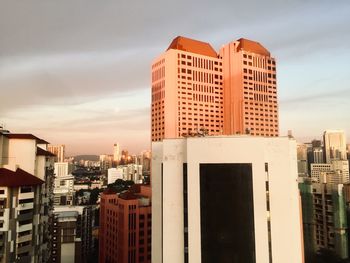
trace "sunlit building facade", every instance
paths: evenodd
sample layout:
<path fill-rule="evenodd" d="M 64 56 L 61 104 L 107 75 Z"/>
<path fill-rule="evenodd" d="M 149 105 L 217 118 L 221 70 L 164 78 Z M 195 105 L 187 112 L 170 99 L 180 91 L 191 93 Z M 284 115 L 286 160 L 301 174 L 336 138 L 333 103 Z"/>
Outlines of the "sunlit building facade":
<path fill-rule="evenodd" d="M 347 160 L 346 149 L 346 139 L 345 134 L 343 130 L 328 130 L 324 132 L 324 137 L 325 159 L 327 163 L 329 163 L 333 160 Z"/>
<path fill-rule="evenodd" d="M 276 64 L 275 60 L 267 49 L 257 42 L 241 38 L 241 39 L 229 43 L 223 46 L 220 50 L 220 55 L 223 65 L 224 114 L 224 134 L 228 135 L 233 134 L 248 134 L 260 136 L 278 136 L 279 132 L 278 115 L 277 89 L 276 76 Z"/>
<path fill-rule="evenodd" d="M 149 186 L 139 185 L 134 185 L 129 191 L 118 194 L 110 189 L 105 190 L 101 196 L 100 211 L 99 246 L 99 263 L 128 263 L 132 262 L 147 263 L 151 263 L 151 226 L 152 222 L 150 197 L 151 199 L 151 190 Z"/>
<path fill-rule="evenodd" d="M 152 110 L 151 114 L 152 124 L 152 141 L 159 141 L 165 138 L 174 138 L 185 137 L 197 134 L 219 135 L 248 134 L 262 136 L 278 136 L 278 110 L 276 80 L 276 61 L 260 43 L 244 39 L 240 39 L 223 46 L 218 54 L 209 43 L 207 43 L 183 37 L 176 37 L 166 51 L 152 62 Z"/>
<path fill-rule="evenodd" d="M 213 48 L 207 43 L 183 37 L 177 37 L 172 42 L 165 53 L 159 56 L 152 64 L 152 141 L 158 141 L 164 138 L 176 138 L 206 130 L 209 134 L 214 135 L 222 134 L 223 130 L 223 102 L 222 71 L 222 62 Z"/>

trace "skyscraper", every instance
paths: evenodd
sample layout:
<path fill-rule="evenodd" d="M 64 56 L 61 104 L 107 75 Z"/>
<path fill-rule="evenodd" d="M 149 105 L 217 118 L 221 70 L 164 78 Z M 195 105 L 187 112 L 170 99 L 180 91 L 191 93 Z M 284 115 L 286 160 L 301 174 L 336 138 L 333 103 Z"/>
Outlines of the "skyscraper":
<path fill-rule="evenodd" d="M 222 134 L 223 126 L 223 99 L 222 76 L 222 62 L 213 48 L 207 43 L 183 37 L 177 37 L 172 42 L 166 51 L 155 60 L 152 65 L 152 141 L 158 141 L 164 138 L 177 138 L 190 133 L 205 129 L 212 135 L 217 135 Z"/>
<path fill-rule="evenodd" d="M 64 162 L 65 160 L 65 145 L 56 145 L 58 146 L 52 145 L 48 145 L 48 151 L 52 153 L 56 156 L 55 158 L 55 162 Z"/>
<path fill-rule="evenodd" d="M 329 163 L 333 160 L 347 160 L 346 151 L 346 139 L 344 131 L 340 130 L 328 130 L 324 132 L 324 143 L 326 162 Z"/>
<path fill-rule="evenodd" d="M 183 37 L 176 37 L 166 51 L 152 62 L 152 141 L 159 141 L 165 138 L 177 138 L 199 133 L 203 133 L 211 135 L 225 135 L 249 133 L 253 135 L 268 136 L 278 136 L 278 110 L 276 84 L 276 64 L 269 52 L 259 43 L 244 39 L 240 39 L 223 46 L 220 50 L 219 54 L 207 43 Z"/>
<path fill-rule="evenodd" d="M 220 55 L 223 65 L 224 114 L 224 134 L 228 135 L 238 133 L 249 133 L 253 135 L 268 136 L 278 136 L 279 132 L 278 121 L 277 87 L 276 82 L 276 64 L 275 60 L 267 49 L 257 42 L 241 38 L 241 39 L 229 43 L 223 46 L 220 50 Z"/>
<path fill-rule="evenodd" d="M 119 143 L 115 143 L 114 145 L 113 152 L 113 160 L 116 164 L 119 163 L 121 158 L 120 147 Z"/>

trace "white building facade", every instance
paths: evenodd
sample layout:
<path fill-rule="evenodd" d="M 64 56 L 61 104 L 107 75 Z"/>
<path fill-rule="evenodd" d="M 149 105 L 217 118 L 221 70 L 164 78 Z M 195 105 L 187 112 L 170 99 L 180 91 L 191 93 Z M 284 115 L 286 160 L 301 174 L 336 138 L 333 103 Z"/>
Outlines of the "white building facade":
<path fill-rule="evenodd" d="M 297 182 L 298 174 L 297 168 L 296 141 L 288 138 L 268 138 L 244 136 L 232 136 L 228 137 L 213 137 L 178 139 L 167 139 L 152 144 L 152 263 L 179 263 L 183 262 L 196 263 L 224 262 L 267 263 L 271 262 L 298 263 L 304 262 L 300 199 Z"/>

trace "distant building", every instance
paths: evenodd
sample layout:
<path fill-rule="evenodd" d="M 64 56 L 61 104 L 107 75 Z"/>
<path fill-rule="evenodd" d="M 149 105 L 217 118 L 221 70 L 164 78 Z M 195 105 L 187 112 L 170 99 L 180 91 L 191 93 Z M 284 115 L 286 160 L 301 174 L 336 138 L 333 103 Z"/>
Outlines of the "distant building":
<path fill-rule="evenodd" d="M 300 199 L 297 180 L 296 144 L 294 140 L 287 137 L 274 138 L 249 136 L 237 136 L 209 137 L 200 138 L 170 139 L 152 143 L 152 263 L 172 263 L 186 262 L 193 263 L 232 262 L 254 263 L 271 262 L 296 263 L 303 262 L 302 228 Z"/>
<path fill-rule="evenodd" d="M 348 161 L 333 161 L 330 163 L 319 163 L 311 164 L 311 177 L 313 181 L 313 182 L 322 183 L 342 184 L 350 182 L 349 175 L 349 170 Z"/>
<path fill-rule="evenodd" d="M 53 164 L 53 154 L 47 150 L 47 142 L 31 134 L 17 134 L 0 130 L 0 262 L 48 262 L 50 255 L 50 249 L 49 245 L 50 239 L 49 225 L 52 213 L 52 189 L 54 173 Z"/>
<path fill-rule="evenodd" d="M 348 239 L 347 212 L 343 189 L 344 184 L 313 183 L 306 181 L 300 184 L 299 187 L 301 191 L 303 202 L 304 241 L 306 257 L 311 257 L 313 253 L 314 253 L 323 249 L 327 249 L 335 252 L 340 257 L 343 259 L 348 258 L 349 253 L 348 246 Z"/>
<path fill-rule="evenodd" d="M 316 163 L 324 163 L 324 152 L 323 147 L 314 147 L 313 150 L 313 162 Z"/>
<path fill-rule="evenodd" d="M 138 164 L 142 165 L 143 172 L 150 172 L 151 166 L 151 151 L 143 151 L 141 154 L 140 159 L 140 163 Z"/>
<path fill-rule="evenodd" d="M 74 203 L 75 192 L 74 187 L 74 177 L 75 176 L 71 175 L 62 176 L 64 175 L 60 176 L 56 176 L 54 182 L 54 191 L 53 189 L 54 196 L 54 205 L 73 205 Z"/>
<path fill-rule="evenodd" d="M 120 162 L 121 158 L 120 146 L 119 143 L 115 143 L 114 145 L 113 152 L 113 161 L 114 161 L 116 165 Z"/>
<path fill-rule="evenodd" d="M 92 235 L 93 217 L 92 206 L 55 206 L 52 228 L 52 239 L 51 243 L 52 255 L 50 262 L 67 263 L 83 263 L 88 262 L 92 247 Z"/>
<path fill-rule="evenodd" d="M 99 156 L 100 166 L 101 171 L 106 171 L 110 168 L 112 168 L 113 164 L 113 155 L 108 155 L 104 154 Z"/>
<path fill-rule="evenodd" d="M 121 168 L 123 172 L 123 179 L 126 180 L 130 180 L 135 182 L 136 183 L 142 183 L 142 174 L 143 168 L 142 170 L 142 165 L 132 164 L 128 164 L 126 165 L 118 166 L 118 170 L 119 169 Z"/>
<path fill-rule="evenodd" d="M 56 177 L 66 176 L 72 173 L 74 168 L 73 164 L 66 162 L 55 162 L 54 165 L 54 169 Z"/>
<path fill-rule="evenodd" d="M 48 146 L 47 150 L 55 155 L 55 162 L 65 162 L 65 145 L 56 145 L 58 146 L 52 145 L 48 145 Z"/>
<path fill-rule="evenodd" d="M 134 185 L 129 191 L 118 195 L 113 191 L 109 189 L 105 190 L 101 196 L 100 213 L 99 244 L 99 263 L 111 262 L 126 263 L 130 262 L 147 263 L 151 263 L 151 205 L 150 200 L 151 196 L 150 187 L 141 185 Z"/>
<path fill-rule="evenodd" d="M 136 183 L 142 183 L 142 179 L 143 171 L 142 165 L 132 164 L 129 164 L 125 165 L 120 165 L 116 168 L 112 168 L 108 169 L 108 184 L 114 183 L 117 179 L 128 180 L 134 181 Z"/>
<path fill-rule="evenodd" d="M 297 156 L 298 172 L 298 176 L 303 177 L 307 177 L 308 175 L 308 157 L 307 159 L 308 148 L 306 144 L 302 144 L 298 143 L 297 146 Z"/>
<path fill-rule="evenodd" d="M 118 179 L 124 179 L 123 174 L 123 169 L 121 168 L 109 168 L 108 171 L 107 180 L 107 184 L 111 184 L 115 182 Z"/>
<path fill-rule="evenodd" d="M 346 139 L 344 131 L 340 130 L 328 130 L 324 132 L 324 143 L 326 162 L 329 163 L 333 160 L 347 160 L 346 151 Z"/>

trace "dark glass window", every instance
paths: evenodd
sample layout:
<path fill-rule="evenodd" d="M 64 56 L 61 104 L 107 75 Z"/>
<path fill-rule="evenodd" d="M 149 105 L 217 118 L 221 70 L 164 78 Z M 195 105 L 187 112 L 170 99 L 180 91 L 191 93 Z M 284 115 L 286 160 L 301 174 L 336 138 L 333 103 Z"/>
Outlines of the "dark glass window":
<path fill-rule="evenodd" d="M 252 164 L 200 164 L 200 190 L 201 222 L 201 241 L 202 263 L 222 262 L 239 263 L 243 262 L 248 263 L 255 263 L 255 244 L 254 221 L 253 187 L 252 182 Z"/>

